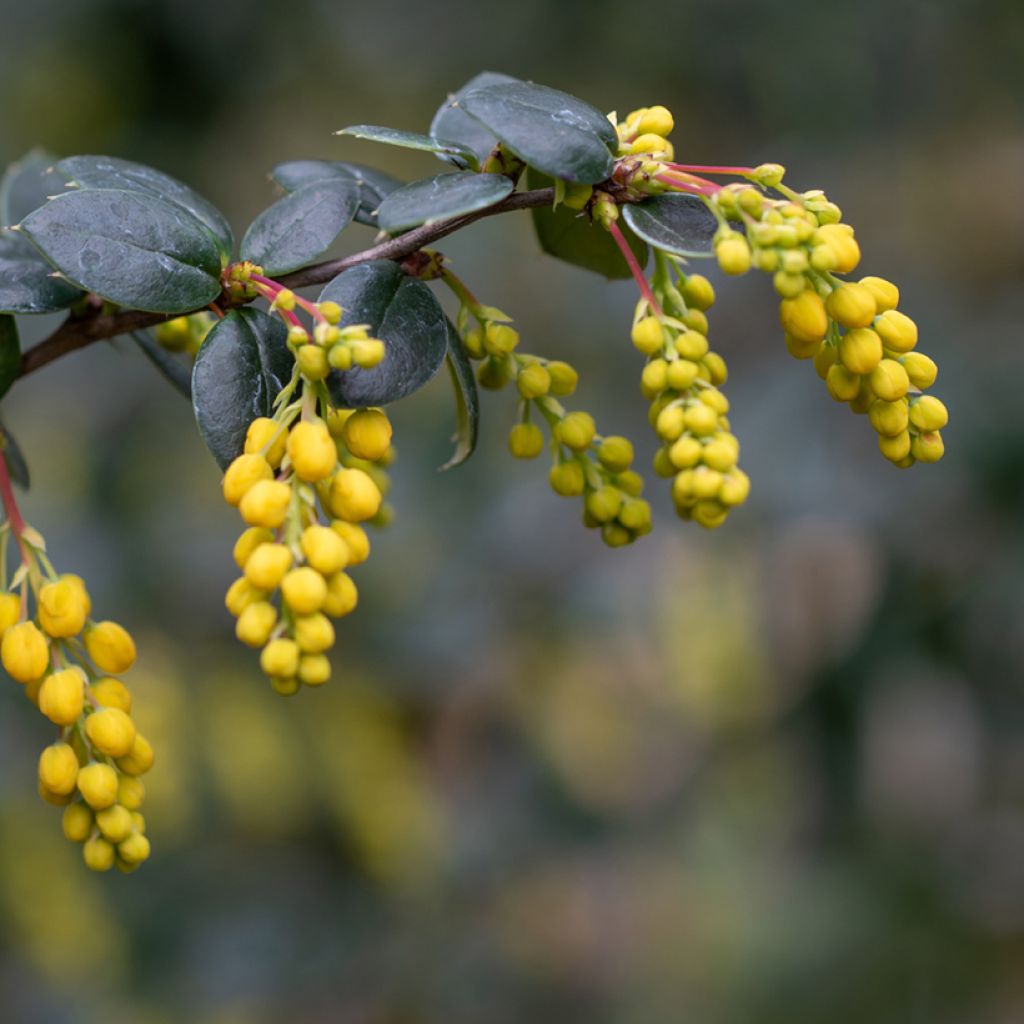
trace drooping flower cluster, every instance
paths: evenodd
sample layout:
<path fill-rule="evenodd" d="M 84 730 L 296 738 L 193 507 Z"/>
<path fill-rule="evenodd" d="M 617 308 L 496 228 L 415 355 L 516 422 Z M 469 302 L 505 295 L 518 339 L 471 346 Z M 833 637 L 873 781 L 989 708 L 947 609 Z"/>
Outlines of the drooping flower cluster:
<path fill-rule="evenodd" d="M 132 872 L 151 854 L 140 809 L 145 791 L 140 777 L 153 766 L 154 752 L 131 718 L 132 696 L 118 676 L 130 669 L 136 658 L 135 642 L 122 626 L 112 621 L 93 621 L 91 599 L 81 578 L 72 574 L 57 575 L 47 557 L 43 540 L 36 531 L 10 519 L 2 526 L 4 546 L 14 528 L 23 563 L 0 596 L 0 659 L 9 676 L 24 687 L 25 695 L 58 730 L 58 739 L 42 751 L 38 765 L 39 791 L 43 800 L 64 808 L 63 829 L 67 839 L 83 844 L 83 858 L 90 870 Z"/>

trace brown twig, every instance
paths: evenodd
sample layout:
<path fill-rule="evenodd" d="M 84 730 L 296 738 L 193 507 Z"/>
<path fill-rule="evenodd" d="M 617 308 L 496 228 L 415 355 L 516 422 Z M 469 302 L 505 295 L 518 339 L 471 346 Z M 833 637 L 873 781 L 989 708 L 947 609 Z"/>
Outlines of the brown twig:
<path fill-rule="evenodd" d="M 513 193 L 502 201 L 481 211 L 419 227 L 353 255 L 303 268 L 278 278 L 281 283 L 294 288 L 326 283 L 346 269 L 374 260 L 400 260 L 482 218 L 512 211 L 552 205 L 555 190 L 546 188 Z M 19 377 L 23 377 L 58 358 L 96 342 L 153 326 L 183 314 L 165 314 L 126 310 L 118 313 L 69 316 L 53 333 L 23 354 Z M 225 308 L 240 304 L 223 295 L 219 301 L 220 307 Z"/>

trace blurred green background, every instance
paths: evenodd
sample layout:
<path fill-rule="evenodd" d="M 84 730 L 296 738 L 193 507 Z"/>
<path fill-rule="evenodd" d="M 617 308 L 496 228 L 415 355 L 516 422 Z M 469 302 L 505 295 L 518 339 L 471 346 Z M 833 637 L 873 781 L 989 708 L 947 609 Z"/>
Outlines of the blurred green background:
<path fill-rule="evenodd" d="M 503 449 L 513 398 L 486 394 L 482 449 L 468 465 L 441 476 L 454 414 L 444 378 L 396 408 L 395 522 L 357 573 L 362 606 L 341 625 L 332 683 L 287 702 L 269 691 L 222 606 L 238 519 L 219 499 L 219 475 L 181 401 L 127 344 L 96 345 L 15 386 L 2 409 L 35 474 L 24 508 L 60 568 L 86 576 L 101 614 L 125 621 L 141 641 L 133 681 L 140 721 L 159 751 L 146 810 L 155 856 L 138 875 L 92 877 L 60 834 L 59 812 L 35 799 L 35 761 L 50 732 L 12 683 L 0 691 L 0 1020 L 19 1022 L 477 1022 L 1007 1024 L 1024 1020 L 1024 427 L 1021 409 L 1024 238 L 1024 9 L 1017 0 L 757 4 L 748 0 L 629 4 L 535 0 L 499 5 L 165 0 L 0 1 L 0 161 L 40 144 L 59 154 L 107 153 L 154 164 L 192 183 L 227 212 L 238 232 L 274 197 L 265 172 L 284 158 L 360 159 L 410 179 L 438 172 L 432 158 L 329 134 L 355 121 L 422 130 L 445 93 L 485 67 L 565 88 L 608 110 L 665 102 L 677 115 L 676 152 L 693 163 L 782 161 L 794 187 L 824 187 L 858 230 L 866 272 L 894 278 L 941 372 L 935 391 L 952 409 L 945 461 L 901 474 L 882 460 L 866 422 L 835 406 L 810 368 L 785 355 L 769 283 L 759 274 L 720 284 L 711 339 L 729 361 L 733 424 L 755 487 L 749 503 L 713 535 L 675 520 L 663 481 L 650 480 L 657 530 L 632 548 L 609 552 L 547 488 L 542 465 L 515 463 Z M 632 435 L 646 463 L 653 451 L 627 330 L 634 294 L 538 255 L 526 214 L 482 222 L 443 246 L 478 295 L 516 316 L 526 350 L 571 359 L 584 373 L 577 401 L 608 431 Z M 368 229 L 353 227 L 342 242 L 351 252 L 370 243 Z"/>

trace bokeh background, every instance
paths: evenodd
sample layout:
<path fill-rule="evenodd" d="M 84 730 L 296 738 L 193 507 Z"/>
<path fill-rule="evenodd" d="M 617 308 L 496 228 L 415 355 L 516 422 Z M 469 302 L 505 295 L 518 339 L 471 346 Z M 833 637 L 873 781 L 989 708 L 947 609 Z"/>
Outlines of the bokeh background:
<path fill-rule="evenodd" d="M 441 475 L 454 415 L 445 378 L 396 407 L 395 521 L 357 575 L 362 607 L 342 625 L 332 684 L 288 702 L 270 692 L 222 606 L 237 518 L 219 499 L 219 476 L 184 403 L 127 344 L 96 345 L 15 386 L 2 407 L 33 468 L 25 515 L 46 534 L 57 566 L 84 574 L 104 615 L 124 620 L 141 639 L 133 680 L 141 723 L 159 750 L 146 812 L 156 855 L 136 876 L 92 877 L 60 834 L 59 813 L 35 798 L 35 757 L 50 734 L 14 685 L 0 686 L 0 1019 L 13 1022 L 343 1022 L 703 1022 L 1007 1024 L 1024 1020 L 1024 347 L 1023 343 L 1024 9 L 1017 0 L 759 4 L 745 0 L 626 3 L 526 0 L 515 5 L 165 0 L 0 1 L 0 161 L 40 144 L 59 154 L 108 153 L 155 164 L 197 186 L 228 213 L 238 232 L 274 197 L 265 172 L 284 158 L 363 159 L 410 180 L 437 172 L 433 158 L 330 135 L 353 121 L 422 130 L 445 93 L 485 67 L 565 88 L 608 110 L 664 102 L 677 113 L 676 150 L 693 162 L 784 162 L 793 185 L 826 188 L 858 230 L 868 272 L 894 278 L 941 372 L 936 391 L 952 408 L 945 461 L 901 474 L 880 459 L 869 425 L 833 404 L 811 369 L 785 355 L 769 283 L 758 274 L 720 286 L 712 342 L 729 359 L 733 420 L 755 488 L 749 503 L 715 534 L 674 520 L 663 482 L 650 481 L 657 531 L 631 549 L 608 551 L 546 487 L 544 468 L 506 456 L 512 396 L 485 394 L 483 444 L 470 464 Z M 578 399 L 606 431 L 632 435 L 645 462 L 653 452 L 627 329 L 634 298 L 629 283 L 608 284 L 538 254 L 525 215 L 482 222 L 443 246 L 481 297 L 515 315 L 527 350 L 570 359 L 584 372 Z M 353 226 L 342 248 L 364 248 L 370 233 Z"/>

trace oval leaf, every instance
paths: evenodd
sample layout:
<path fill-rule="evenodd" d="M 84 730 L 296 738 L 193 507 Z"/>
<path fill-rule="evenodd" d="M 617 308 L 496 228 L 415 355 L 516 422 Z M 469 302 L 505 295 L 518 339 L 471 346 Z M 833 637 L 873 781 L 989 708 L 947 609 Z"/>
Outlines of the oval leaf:
<path fill-rule="evenodd" d="M 514 185 L 509 178 L 499 174 L 483 174 L 471 172 L 456 172 L 442 174 L 406 185 L 394 191 L 383 200 L 378 211 L 380 229 L 392 234 L 427 223 L 443 220 L 484 209 L 498 203 L 513 191 Z"/>
<path fill-rule="evenodd" d="M 592 223 L 588 216 L 560 205 L 556 210 L 549 207 L 534 208 L 531 213 L 536 235 L 543 251 L 570 264 L 598 273 L 609 279 L 624 279 L 631 276 L 629 268 L 611 235 L 601 227 Z M 646 264 L 648 254 L 646 244 L 634 235 L 627 227 L 623 227 L 623 233 L 641 266 Z M 530 189 L 551 186 L 551 179 L 530 169 L 527 178 Z"/>
<path fill-rule="evenodd" d="M 57 158 L 43 150 L 33 150 L 20 160 L 9 166 L 0 184 L 0 225 L 7 226 L 18 224 L 23 218 L 46 202 L 50 197 L 62 193 L 66 186 L 66 179 L 54 167 Z"/>
<path fill-rule="evenodd" d="M 477 443 L 479 424 L 479 396 L 474 370 L 457 329 L 451 321 L 447 319 L 448 343 L 446 362 L 450 373 L 456 408 L 456 431 L 453 437 L 456 447 L 450 459 L 439 469 L 443 471 L 459 465 L 466 461 L 474 451 Z"/>
<path fill-rule="evenodd" d="M 332 372 L 327 382 L 334 402 L 340 407 L 352 408 L 383 405 L 407 396 L 427 383 L 440 368 L 448 348 L 448 333 L 445 316 L 434 294 L 424 282 L 407 276 L 392 261 L 374 261 L 348 269 L 330 282 L 321 293 L 320 301 L 332 300 L 343 308 L 343 325 L 367 324 L 372 335 L 386 342 L 386 354 L 381 363 L 369 370 L 357 368 L 344 372 Z"/>
<path fill-rule="evenodd" d="M 148 166 L 112 157 L 100 156 L 77 156 L 62 160 L 57 165 L 57 170 L 67 177 L 72 185 L 85 189 L 115 189 L 141 192 L 182 208 L 202 223 L 216 238 L 223 254 L 229 257 L 233 248 L 233 235 L 229 224 L 217 208 L 191 188 L 173 177 Z"/>
<path fill-rule="evenodd" d="M 618 145 L 617 136 L 609 121 L 596 109 L 576 98 L 560 91 L 526 82 L 514 82 L 493 85 L 467 93 L 457 102 L 465 112 L 484 125 L 518 157 L 544 173 L 568 181 L 593 184 L 608 178 L 614 167 L 612 148 Z"/>
<path fill-rule="evenodd" d="M 23 453 L 15 438 L 4 425 L 0 422 L 0 450 L 5 461 L 12 482 L 27 491 L 30 486 L 30 473 L 28 465 Z"/>
<path fill-rule="evenodd" d="M 481 165 L 498 143 L 497 137 L 485 126 L 465 113 L 458 105 L 460 100 L 470 92 L 493 85 L 519 82 L 515 77 L 485 70 L 473 78 L 448 98 L 435 114 L 430 126 L 430 136 L 447 138 L 473 151 Z M 452 162 L 450 158 L 440 154 L 440 158 Z"/>
<path fill-rule="evenodd" d="M 354 125 L 334 133 L 396 146 L 430 152 L 447 157 L 461 167 L 478 168 L 478 163 L 472 150 L 456 142 L 416 133 L 376 125 Z"/>
<path fill-rule="evenodd" d="M 183 313 L 205 306 L 220 294 L 220 253 L 213 235 L 187 211 L 148 194 L 121 190 L 75 190 L 51 200 L 25 219 L 20 227 L 42 254 L 73 283 L 120 305 L 158 313 Z"/>
<path fill-rule="evenodd" d="M 21 362 L 21 352 L 17 328 L 13 316 L 5 315 L 0 317 L 0 398 L 6 393 L 19 375 Z"/>
<path fill-rule="evenodd" d="M 230 312 L 211 329 L 199 350 L 192 373 L 192 401 L 197 424 L 205 443 L 223 470 L 243 451 L 246 432 L 253 419 L 270 415 L 275 397 L 290 379 L 294 368 L 294 358 L 286 343 L 287 332 L 280 320 L 258 310 L 247 308 Z"/>
<path fill-rule="evenodd" d="M 713 238 L 719 227 L 717 220 L 700 197 L 676 194 L 653 197 L 638 204 L 627 204 L 624 209 L 624 220 L 638 235 L 657 249 L 684 257 L 708 257 L 713 255 Z"/>
<path fill-rule="evenodd" d="M 60 276 L 23 235 L 9 230 L 0 230 L 0 312 L 33 314 L 52 312 L 67 308 L 82 296 L 82 292 Z"/>
<path fill-rule="evenodd" d="M 377 227 L 376 211 L 384 197 L 404 183 L 380 170 L 357 163 L 316 160 L 295 160 L 278 165 L 271 171 L 271 176 L 286 192 L 293 192 L 305 186 L 315 184 L 325 180 L 354 180 L 359 187 L 360 201 L 354 219 L 365 226 Z"/>
<path fill-rule="evenodd" d="M 359 203 L 359 189 L 354 180 L 337 178 L 308 185 L 288 194 L 259 215 L 246 232 L 240 247 L 241 258 L 250 260 L 262 266 L 267 274 L 281 274 L 305 265 L 324 253 L 353 218 Z"/>

